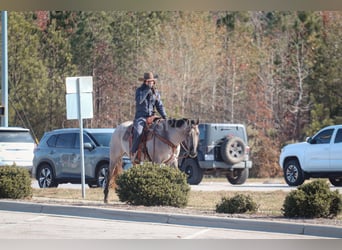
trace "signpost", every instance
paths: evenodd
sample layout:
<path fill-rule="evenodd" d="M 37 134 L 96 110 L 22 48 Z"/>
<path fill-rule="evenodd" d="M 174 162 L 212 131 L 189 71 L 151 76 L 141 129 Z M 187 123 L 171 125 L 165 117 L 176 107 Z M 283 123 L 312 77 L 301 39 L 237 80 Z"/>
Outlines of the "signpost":
<path fill-rule="evenodd" d="M 83 130 L 83 119 L 93 118 L 93 103 L 92 99 L 93 85 L 93 81 L 91 76 L 85 76 L 81 77 L 66 77 L 66 95 L 67 117 L 68 120 L 77 119 L 79 120 L 80 132 L 80 144 L 81 166 L 81 173 L 82 193 L 82 197 L 85 198 L 85 168 L 84 163 Z"/>
<path fill-rule="evenodd" d="M 0 107 L 1 117 L 1 125 L 5 127 L 8 127 L 8 58 L 7 37 L 7 11 L 2 11 L 2 31 L 2 68 L 2 84 L 1 88 L 2 96 L 2 106 Z"/>

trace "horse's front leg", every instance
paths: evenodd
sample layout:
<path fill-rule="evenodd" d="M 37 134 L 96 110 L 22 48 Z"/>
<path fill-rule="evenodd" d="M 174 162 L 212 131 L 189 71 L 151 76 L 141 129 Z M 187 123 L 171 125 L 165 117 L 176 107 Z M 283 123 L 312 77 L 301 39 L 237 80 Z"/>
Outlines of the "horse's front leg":
<path fill-rule="evenodd" d="M 170 166 L 174 168 L 178 168 L 178 160 L 176 156 L 175 157 L 175 158 L 173 162 L 172 162 Z"/>
<path fill-rule="evenodd" d="M 177 168 L 178 170 L 178 159 L 180 152 L 181 149 L 179 144 L 173 153 L 174 153 L 174 159 L 171 165 L 171 167 Z"/>

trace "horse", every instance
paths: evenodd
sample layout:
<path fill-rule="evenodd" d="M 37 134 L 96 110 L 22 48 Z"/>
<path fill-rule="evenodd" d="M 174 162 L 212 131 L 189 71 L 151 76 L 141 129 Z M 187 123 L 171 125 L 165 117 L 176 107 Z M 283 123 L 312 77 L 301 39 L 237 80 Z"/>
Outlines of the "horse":
<path fill-rule="evenodd" d="M 159 119 L 156 121 L 149 127 L 146 138 L 145 148 L 146 153 L 141 155 L 141 160 L 151 162 L 158 164 L 164 164 L 178 168 L 178 158 L 181 143 L 186 152 L 189 157 L 196 157 L 197 153 L 197 148 L 199 140 L 199 131 L 198 127 L 199 121 L 184 118 L 180 119 Z M 104 202 L 108 204 L 108 199 L 109 187 L 115 187 L 115 182 L 118 175 L 122 173 L 122 158 L 125 153 L 130 158 L 130 137 L 133 121 L 126 121 L 118 126 L 112 134 L 110 145 L 110 162 L 104 190 Z"/>

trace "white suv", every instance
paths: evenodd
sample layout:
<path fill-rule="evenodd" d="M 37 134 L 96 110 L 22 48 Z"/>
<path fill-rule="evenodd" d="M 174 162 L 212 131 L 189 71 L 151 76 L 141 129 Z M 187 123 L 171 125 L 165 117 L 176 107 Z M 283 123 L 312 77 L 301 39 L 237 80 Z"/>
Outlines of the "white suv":
<path fill-rule="evenodd" d="M 332 126 L 329 126 L 322 129 L 312 137 L 307 138 L 306 142 L 291 144 L 283 147 L 279 159 L 279 163 L 283 170 L 286 183 L 290 186 L 297 186 L 302 184 L 306 179 L 313 178 L 329 178 L 329 181 L 335 186 L 342 186 L 342 125 L 336 125 Z"/>
<path fill-rule="evenodd" d="M 34 151 L 36 144 L 29 130 L 29 129 L 17 127 L 0 127 L 0 166 L 10 166 L 15 165 L 19 167 L 23 167 L 27 169 L 31 172 L 33 164 Z"/>

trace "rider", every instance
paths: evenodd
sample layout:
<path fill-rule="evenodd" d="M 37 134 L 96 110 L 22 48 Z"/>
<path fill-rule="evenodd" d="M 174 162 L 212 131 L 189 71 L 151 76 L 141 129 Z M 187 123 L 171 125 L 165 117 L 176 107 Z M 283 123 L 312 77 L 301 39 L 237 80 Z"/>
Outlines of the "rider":
<path fill-rule="evenodd" d="M 143 81 L 142 85 L 136 89 L 135 97 L 136 103 L 136 111 L 134 120 L 133 125 L 133 139 L 131 151 L 131 159 L 136 158 L 136 153 L 141 140 L 143 130 L 146 124 L 147 118 L 154 115 L 155 111 L 154 112 L 155 107 L 163 119 L 166 119 L 167 116 L 162 102 L 160 94 L 153 85 L 155 85 L 157 76 L 154 76 L 152 72 L 147 72 L 149 73 L 144 73 L 144 77 L 137 80 Z"/>

